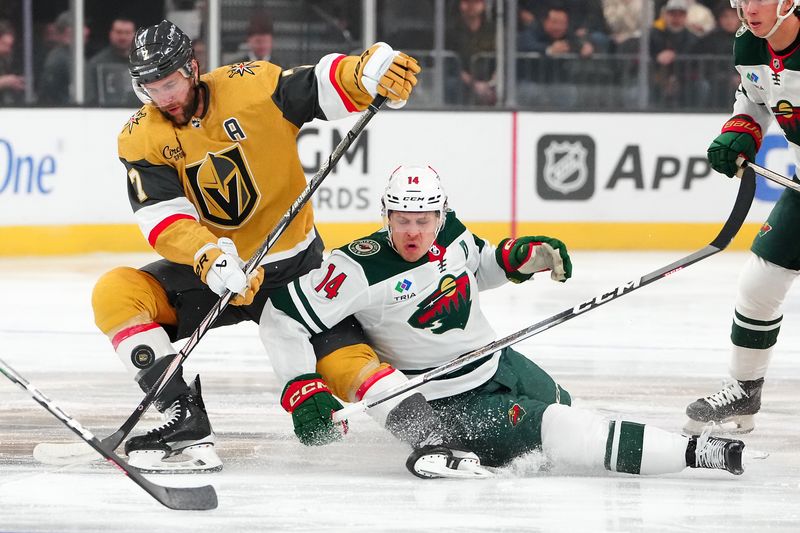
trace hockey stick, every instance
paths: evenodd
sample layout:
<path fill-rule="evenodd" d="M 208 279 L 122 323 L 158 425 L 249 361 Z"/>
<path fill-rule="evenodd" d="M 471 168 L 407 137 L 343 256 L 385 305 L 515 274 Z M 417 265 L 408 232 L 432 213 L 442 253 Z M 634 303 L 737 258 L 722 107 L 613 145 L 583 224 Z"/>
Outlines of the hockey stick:
<path fill-rule="evenodd" d="M 268 252 L 305 205 L 336 164 L 374 116 L 386 100 L 385 96 L 378 95 L 373 101 L 354 126 L 340 142 L 267 237 L 245 266 L 245 273 L 248 275 L 257 268 Z M 117 431 L 102 440 L 102 445 L 111 450 L 116 449 L 135 426 L 154 400 L 169 382 L 200 340 L 208 331 L 227 306 L 233 295 L 230 291 L 226 291 L 201 322 L 178 354 L 174 355 L 172 360 L 160 377 L 129 417 Z M 34 454 L 40 461 L 52 464 L 60 464 L 80 462 L 88 458 L 86 448 L 81 443 L 71 444 L 41 443 L 34 450 Z"/>
<path fill-rule="evenodd" d="M 0 373 L 29 393 L 33 399 L 48 411 L 108 461 L 119 469 L 133 481 L 159 502 L 169 508 L 177 510 L 203 510 L 216 509 L 218 502 L 215 490 L 211 485 L 184 488 L 176 487 L 165 487 L 154 483 L 148 480 L 112 451 L 108 450 L 94 435 L 66 413 L 39 390 L 21 376 L 0 358 Z"/>
<path fill-rule="evenodd" d="M 716 238 L 704 248 L 666 266 L 590 299 L 562 312 L 487 345 L 462 355 L 434 369 L 411 378 L 405 383 L 389 389 L 379 396 L 368 401 L 363 400 L 349 405 L 334 413 L 334 421 L 339 422 L 356 413 L 366 410 L 439 377 L 445 375 L 479 359 L 490 355 L 501 349 L 531 337 L 625 295 L 653 282 L 659 280 L 725 249 L 741 227 L 749 211 L 755 193 L 755 177 L 752 169 L 745 167 L 735 203 L 727 220 Z"/>
<path fill-rule="evenodd" d="M 737 164 L 743 168 L 750 167 L 758 174 L 769 180 L 788 188 L 792 189 L 800 193 L 800 184 L 788 178 L 769 169 L 760 166 L 755 163 L 749 162 L 740 156 L 737 160 Z"/>

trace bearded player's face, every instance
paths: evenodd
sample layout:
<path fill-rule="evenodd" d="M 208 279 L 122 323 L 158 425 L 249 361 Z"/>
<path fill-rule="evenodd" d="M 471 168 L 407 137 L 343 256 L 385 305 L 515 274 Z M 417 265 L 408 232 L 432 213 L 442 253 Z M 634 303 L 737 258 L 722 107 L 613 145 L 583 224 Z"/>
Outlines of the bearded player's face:
<path fill-rule="evenodd" d="M 181 126 L 189 122 L 197 108 L 197 93 L 194 79 L 185 77 L 181 72 L 177 71 L 162 79 L 143 86 L 154 103 L 165 117 L 175 124 Z"/>

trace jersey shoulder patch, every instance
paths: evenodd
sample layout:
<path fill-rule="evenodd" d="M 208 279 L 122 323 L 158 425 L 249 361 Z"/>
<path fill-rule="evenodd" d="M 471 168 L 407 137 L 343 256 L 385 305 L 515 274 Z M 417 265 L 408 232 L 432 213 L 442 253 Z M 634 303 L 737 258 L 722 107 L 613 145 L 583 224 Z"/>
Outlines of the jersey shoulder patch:
<path fill-rule="evenodd" d="M 418 265 L 406 262 L 390 245 L 387 231 L 381 230 L 363 238 L 357 239 L 348 244 L 337 249 L 349 259 L 360 266 L 369 284 L 374 285 L 399 273 L 412 269 Z"/>
<path fill-rule="evenodd" d="M 377 254 L 381 248 L 381 244 L 376 240 L 368 238 L 365 238 L 354 241 L 347 245 L 347 249 L 352 256 L 365 257 Z"/>
<path fill-rule="evenodd" d="M 212 93 L 234 93 L 240 98 L 246 95 L 264 99 L 264 88 L 267 89 L 267 96 L 273 92 L 281 75 L 281 67 L 265 61 L 245 61 L 220 67 L 200 77 L 212 87 Z"/>
<path fill-rule="evenodd" d="M 151 104 L 147 104 L 135 112 L 126 122 L 118 136 L 118 147 L 119 157 L 129 161 L 146 160 L 155 164 L 169 164 L 169 161 L 182 156 L 182 152 L 176 142 L 171 123 L 163 117 L 157 108 Z M 168 155 L 162 155 L 162 151 Z"/>

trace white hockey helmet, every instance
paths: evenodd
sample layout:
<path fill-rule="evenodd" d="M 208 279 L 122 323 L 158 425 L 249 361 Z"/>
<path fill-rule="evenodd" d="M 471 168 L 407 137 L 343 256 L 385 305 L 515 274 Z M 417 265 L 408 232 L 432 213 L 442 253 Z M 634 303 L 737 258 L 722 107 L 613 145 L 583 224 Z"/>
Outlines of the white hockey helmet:
<path fill-rule="evenodd" d="M 762 4 L 776 4 L 776 11 L 777 19 L 771 30 L 762 38 L 766 39 L 773 35 L 784 20 L 791 16 L 795 15 L 796 10 L 800 9 L 800 0 L 730 0 L 731 7 L 736 8 L 738 15 L 744 26 L 750 29 L 745 19 L 743 11 L 745 4 L 751 1 L 757 1 Z M 787 13 L 782 15 L 781 12 L 786 4 L 793 6 Z"/>
<path fill-rule="evenodd" d="M 437 212 L 439 220 L 436 232 L 440 231 L 444 224 L 447 205 L 447 196 L 442 187 L 438 173 L 431 166 L 411 166 L 401 165 L 394 170 L 390 176 L 382 200 L 382 214 L 385 228 L 391 238 L 391 230 L 389 224 L 389 213 L 393 211 L 414 212 L 426 212 L 433 211 Z"/>

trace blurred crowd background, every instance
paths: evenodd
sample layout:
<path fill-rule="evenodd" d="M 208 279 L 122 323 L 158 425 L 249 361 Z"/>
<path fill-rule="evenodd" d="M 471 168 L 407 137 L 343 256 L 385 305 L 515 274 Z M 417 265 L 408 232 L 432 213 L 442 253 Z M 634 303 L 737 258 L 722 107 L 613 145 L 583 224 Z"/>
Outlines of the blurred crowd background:
<path fill-rule="evenodd" d="M 0 5 L 0 107 L 21 106 L 139 107 L 127 74 L 127 56 L 136 28 L 168 18 L 190 35 L 203 71 L 228 63 L 265 59 L 286 68 L 313 63 L 329 52 L 358 53 L 374 41 L 382 41 L 417 58 L 425 69 L 409 107 L 419 109 L 492 108 L 568 111 L 730 111 L 739 77 L 733 67 L 732 44 L 741 21 L 727 0 L 115 0 L 1 0 Z"/>

